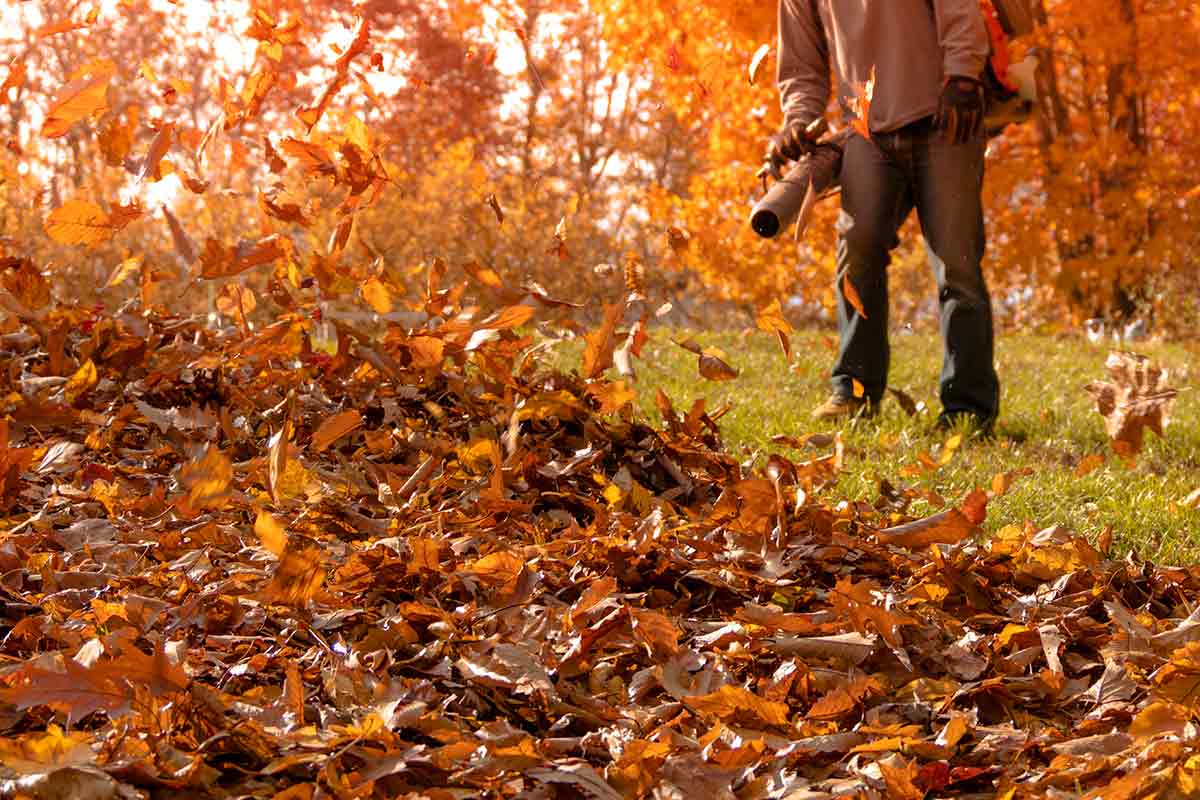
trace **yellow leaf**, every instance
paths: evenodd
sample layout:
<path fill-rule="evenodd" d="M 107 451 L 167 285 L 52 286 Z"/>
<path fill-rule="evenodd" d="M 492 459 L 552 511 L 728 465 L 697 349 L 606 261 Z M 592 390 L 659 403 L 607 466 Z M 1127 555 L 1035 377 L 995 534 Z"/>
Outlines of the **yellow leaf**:
<path fill-rule="evenodd" d="M 83 765 L 94 762 L 95 755 L 91 747 L 92 735 L 86 731 L 66 733 L 56 724 L 48 724 L 45 733 L 30 733 L 19 737 L 0 740 L 0 760 L 9 768 L 21 774 L 45 774 L 55 768 Z"/>
<path fill-rule="evenodd" d="M 292 430 L 292 424 L 290 416 L 284 420 L 283 427 L 269 440 L 268 457 L 268 487 L 274 500 L 278 503 L 282 497 L 279 484 L 287 469 L 289 458 L 289 441 Z"/>
<path fill-rule="evenodd" d="M 939 460 L 939 465 L 943 466 L 949 463 L 952 459 L 956 451 L 962 442 L 963 437 L 960 433 L 952 435 L 944 444 L 942 452 Z"/>
<path fill-rule="evenodd" d="M 135 256 L 124 259 L 113 272 L 106 283 L 104 288 L 112 288 L 117 286 L 139 271 L 143 262 L 143 256 Z"/>
<path fill-rule="evenodd" d="M 55 241 L 61 244 L 95 246 L 111 239 L 115 231 L 110 217 L 96 204 L 81 200 L 71 200 L 51 212 L 46 218 L 45 227 L 47 234 Z"/>
<path fill-rule="evenodd" d="M 370 278 L 361 285 L 360 290 L 364 301 L 378 314 L 387 314 L 392 310 L 393 306 L 390 293 L 385 285 L 377 278 Z"/>
<path fill-rule="evenodd" d="M 230 283 L 223 286 L 216 300 L 216 306 L 219 312 L 238 321 L 253 311 L 257 305 L 257 301 L 253 291 L 249 288 L 235 283 Z"/>
<path fill-rule="evenodd" d="M 854 397 L 861 399 L 865 393 L 865 389 L 862 383 L 856 379 L 852 379 L 852 392 Z"/>
<path fill-rule="evenodd" d="M 278 557 L 282 556 L 286 548 L 287 542 L 287 535 L 284 529 L 272 515 L 263 510 L 259 510 L 254 526 L 254 532 L 259 538 L 264 548 Z"/>
<path fill-rule="evenodd" d="M 98 373 L 94 364 L 90 358 L 76 371 L 68 381 L 64 389 L 64 394 L 68 404 L 73 405 L 76 400 L 94 388 L 98 381 Z"/>

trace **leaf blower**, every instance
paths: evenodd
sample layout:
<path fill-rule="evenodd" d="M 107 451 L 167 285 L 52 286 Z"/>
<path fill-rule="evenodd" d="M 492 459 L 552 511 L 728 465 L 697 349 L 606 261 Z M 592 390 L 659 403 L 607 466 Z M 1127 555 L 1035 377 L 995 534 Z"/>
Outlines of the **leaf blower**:
<path fill-rule="evenodd" d="M 1035 22 L 1027 0 L 979 0 L 992 47 L 983 80 L 989 102 L 983 125 L 989 137 L 997 135 L 1009 124 L 1023 122 L 1032 115 L 1036 99 L 1036 54 L 1032 51 L 1020 62 L 1012 63 L 1008 46 L 1010 39 L 1033 32 Z M 801 158 L 782 179 L 767 189 L 765 174 L 759 171 L 764 183 L 764 195 L 751 210 L 750 223 L 754 231 L 763 238 L 773 238 L 793 223 L 797 223 L 796 239 L 803 235 L 816 202 L 840 191 L 839 178 L 844 144 L 853 131 L 848 127 L 822 138 L 812 152 Z"/>

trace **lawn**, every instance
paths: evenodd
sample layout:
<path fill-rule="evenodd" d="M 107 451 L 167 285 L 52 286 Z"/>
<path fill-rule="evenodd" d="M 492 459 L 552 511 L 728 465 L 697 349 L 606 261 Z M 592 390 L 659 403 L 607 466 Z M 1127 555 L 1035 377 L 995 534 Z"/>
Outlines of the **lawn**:
<path fill-rule="evenodd" d="M 997 341 L 997 364 L 1002 383 L 1002 408 L 994 439 L 966 436 L 942 465 L 946 443 L 956 431 L 945 432 L 935 427 L 941 344 L 937 336 L 913 333 L 893 337 L 891 386 L 903 390 L 923 408 L 911 418 L 889 393 L 877 419 L 832 423 L 815 423 L 809 412 L 828 394 L 827 375 L 833 360 L 836 333 L 812 330 L 794 333 L 790 366 L 775 338 L 756 330 L 741 332 L 672 331 L 656 329 L 636 366 L 639 407 L 651 420 L 660 420 L 653 398 L 660 388 L 684 411 L 698 398 L 705 398 L 709 411 L 732 404 L 719 423 L 726 448 L 759 464 L 773 451 L 798 461 L 829 452 L 831 448 L 798 451 L 770 441 L 772 436 L 842 431 L 848 454 L 838 485 L 825 489 L 826 499 L 876 500 L 880 478 L 917 489 L 928 496 L 928 511 L 939 509 L 938 496 L 953 504 L 974 487 L 990 488 L 996 474 L 1027 468 L 1034 470 L 990 503 L 986 529 L 1030 522 L 1039 528 L 1059 524 L 1095 540 L 1107 526 L 1112 529 L 1114 553 L 1134 552 L 1162 564 L 1200 561 L 1200 510 L 1184 506 L 1184 499 L 1200 485 L 1200 398 L 1192 387 L 1200 373 L 1200 347 L 1144 342 L 1128 347 L 1170 369 L 1171 385 L 1181 390 L 1163 439 L 1148 433 L 1146 446 L 1132 464 L 1116 457 L 1108 444 L 1102 419 L 1083 387 L 1090 380 L 1107 379 L 1103 364 L 1110 347 L 1075 335 L 1004 334 Z M 712 382 L 698 375 L 696 356 L 671 342 L 672 337 L 722 349 L 740 375 L 732 381 Z M 574 341 L 559 348 L 556 360 L 561 366 L 577 366 L 581 345 Z"/>

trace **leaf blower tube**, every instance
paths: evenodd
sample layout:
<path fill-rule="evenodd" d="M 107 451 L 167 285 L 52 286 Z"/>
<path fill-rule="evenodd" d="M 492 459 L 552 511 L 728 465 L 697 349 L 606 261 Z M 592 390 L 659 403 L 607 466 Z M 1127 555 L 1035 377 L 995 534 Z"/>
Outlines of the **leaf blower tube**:
<path fill-rule="evenodd" d="M 844 143 L 852 131 L 848 128 L 820 142 L 812 152 L 798 160 L 781 181 L 776 182 L 753 207 L 750 217 L 750 226 L 762 238 L 772 238 L 794 223 L 798 223 L 797 237 L 804 233 L 813 206 L 817 201 L 837 191 Z"/>

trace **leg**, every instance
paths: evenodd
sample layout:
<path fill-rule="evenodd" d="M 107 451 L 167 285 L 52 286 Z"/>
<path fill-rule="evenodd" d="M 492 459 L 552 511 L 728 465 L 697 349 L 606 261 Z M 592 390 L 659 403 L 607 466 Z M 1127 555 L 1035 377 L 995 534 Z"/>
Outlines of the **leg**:
<path fill-rule="evenodd" d="M 837 315 L 840 342 L 839 355 L 832 373 L 832 387 L 835 394 L 852 396 L 853 380 L 857 379 L 864 387 L 866 398 L 878 405 L 886 386 L 889 362 L 887 269 L 891 250 L 898 244 L 897 231 L 912 208 L 912 195 L 905 172 L 878 143 L 853 135 L 846 144 L 840 177 L 842 209 L 837 224 Z M 859 295 L 866 317 L 861 316 L 845 296 L 844 287 L 847 278 Z"/>
<path fill-rule="evenodd" d="M 994 365 L 993 319 L 989 293 L 980 267 L 986 245 L 981 196 L 986 142 L 982 135 L 965 144 L 954 144 L 936 129 L 914 142 L 916 205 L 937 287 L 944 352 L 940 393 L 945 415 L 969 413 L 986 422 L 993 420 L 999 412 L 999 384 Z"/>

